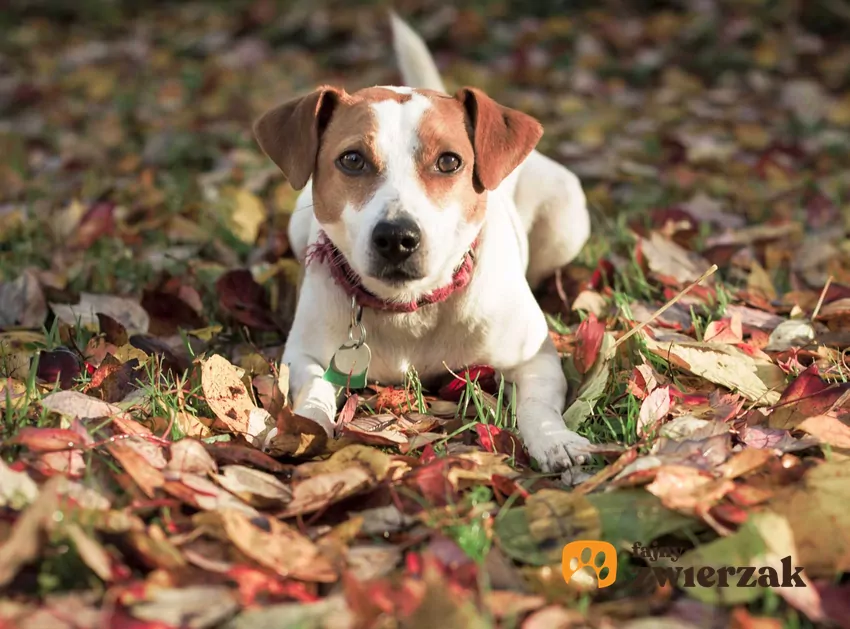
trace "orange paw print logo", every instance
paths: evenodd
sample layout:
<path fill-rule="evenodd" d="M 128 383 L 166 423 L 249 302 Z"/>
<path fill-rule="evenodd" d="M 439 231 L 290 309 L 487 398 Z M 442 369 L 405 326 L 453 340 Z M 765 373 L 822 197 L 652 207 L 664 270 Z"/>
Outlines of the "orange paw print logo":
<path fill-rule="evenodd" d="M 562 556 L 562 571 L 564 579 L 568 583 L 573 575 L 581 569 L 589 566 L 597 573 L 597 588 L 603 588 L 612 585 L 616 579 L 617 567 L 617 554 L 615 548 L 610 543 L 601 541 L 582 541 L 569 542 L 563 549 Z"/>

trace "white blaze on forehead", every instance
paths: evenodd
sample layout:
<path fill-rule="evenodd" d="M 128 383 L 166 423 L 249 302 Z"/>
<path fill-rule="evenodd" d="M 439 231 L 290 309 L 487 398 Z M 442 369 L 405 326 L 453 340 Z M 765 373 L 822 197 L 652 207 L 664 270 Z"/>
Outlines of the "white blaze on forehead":
<path fill-rule="evenodd" d="M 414 90 L 410 87 L 406 86 L 381 86 L 381 89 L 389 90 L 401 94 L 412 94 Z"/>
<path fill-rule="evenodd" d="M 409 99 L 402 102 L 388 99 L 371 104 L 376 120 L 376 128 L 375 145 L 381 161 L 385 169 L 386 185 L 401 192 L 412 187 L 419 189 L 419 182 L 416 174 L 415 157 L 419 147 L 419 129 L 423 115 L 431 106 L 430 100 L 424 96 L 411 91 Z"/>

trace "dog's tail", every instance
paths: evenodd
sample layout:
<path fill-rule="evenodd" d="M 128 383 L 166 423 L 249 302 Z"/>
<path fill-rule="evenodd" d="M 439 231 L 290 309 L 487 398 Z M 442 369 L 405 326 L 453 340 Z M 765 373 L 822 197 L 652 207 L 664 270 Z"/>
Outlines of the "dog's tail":
<path fill-rule="evenodd" d="M 393 11 L 389 10 L 390 16 L 395 54 L 401 71 L 404 82 L 407 86 L 415 88 L 430 89 L 442 92 L 446 91 L 435 62 L 423 39 Z"/>

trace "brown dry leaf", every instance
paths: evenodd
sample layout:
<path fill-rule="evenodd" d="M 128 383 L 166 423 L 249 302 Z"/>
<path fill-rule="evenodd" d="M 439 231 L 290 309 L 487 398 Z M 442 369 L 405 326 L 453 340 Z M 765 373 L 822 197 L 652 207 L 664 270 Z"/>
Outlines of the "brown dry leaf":
<path fill-rule="evenodd" d="M 260 508 L 280 507 L 291 500 L 292 494 L 291 489 L 271 474 L 240 465 L 230 465 L 222 468 L 221 473 L 215 477 L 216 481 L 226 489 L 246 502 Z"/>
<path fill-rule="evenodd" d="M 97 314 L 102 313 L 121 323 L 129 334 L 144 334 L 148 331 L 150 320 L 148 313 L 143 309 L 138 300 L 117 296 L 86 293 L 81 293 L 79 303 L 75 305 L 49 303 L 50 307 L 59 320 L 70 326 L 76 326 L 78 322 L 83 326 L 96 328 L 99 324 Z"/>
<path fill-rule="evenodd" d="M 227 535 L 233 544 L 243 553 L 261 565 L 274 571 L 281 576 L 310 582 L 331 583 L 336 581 L 338 577 L 336 569 L 320 552 L 316 545 L 293 527 L 273 518 L 259 516 L 253 520 L 242 513 L 230 510 L 220 512 L 221 521 Z"/>
<path fill-rule="evenodd" d="M 401 430 L 398 423 L 398 418 L 391 414 L 381 414 L 357 417 L 343 425 L 343 436 L 365 443 L 384 446 L 405 445 L 409 443 L 409 439 Z"/>
<path fill-rule="evenodd" d="M 799 556 L 800 565 L 804 566 L 808 575 L 814 578 L 824 577 L 830 579 L 850 568 L 850 511 L 846 507 L 850 494 L 850 460 L 834 460 L 821 463 L 808 471 L 801 481 L 780 489 L 769 503 L 770 509 L 786 517 L 791 527 Z"/>
<path fill-rule="evenodd" d="M 58 490 L 65 479 L 61 477 L 54 477 L 42 486 L 39 496 L 35 500 L 17 519 L 0 547 L 0 588 L 4 587 L 12 581 L 22 567 L 38 557 L 43 541 L 43 530 L 51 521 L 59 505 Z"/>
<path fill-rule="evenodd" d="M 737 391 L 749 400 L 763 406 L 771 405 L 777 403 L 785 386 L 785 374 L 776 364 L 762 358 L 751 356 L 738 348 L 730 345 L 693 342 L 659 342 L 645 334 L 643 334 L 647 347 L 653 354 L 712 382 Z"/>
<path fill-rule="evenodd" d="M 8 467 L 4 461 L 0 459 L 0 507 L 6 507 L 18 511 L 35 501 L 39 493 L 38 486 L 26 472 L 14 470 Z"/>
<path fill-rule="evenodd" d="M 293 483 L 292 492 L 292 499 L 287 506 L 279 515 L 284 518 L 316 511 L 350 496 L 364 491 L 374 486 L 376 481 L 372 470 L 361 464 L 352 463 L 345 468 L 337 471 L 318 474 L 300 482 Z"/>
<path fill-rule="evenodd" d="M 189 627 L 193 629 L 202 629 L 218 626 L 233 615 L 240 608 L 235 593 L 230 587 L 214 585 L 198 585 L 180 588 L 149 588 L 145 600 L 135 602 L 131 607 L 131 612 L 134 617 L 149 622 L 151 626 Z"/>
<path fill-rule="evenodd" d="M 830 414 L 823 414 L 807 418 L 797 426 L 798 429 L 816 437 L 822 442 L 838 448 L 850 448 L 850 428 L 838 418 Z"/>
<path fill-rule="evenodd" d="M 125 415 L 124 411 L 119 407 L 76 391 L 58 391 L 45 396 L 41 401 L 41 407 L 68 417 L 82 419 L 91 419 L 108 418 L 120 415 Z"/>
<path fill-rule="evenodd" d="M 232 510 L 244 513 L 251 517 L 260 515 L 255 509 L 236 496 L 223 489 L 205 477 L 195 474 L 184 473 L 174 480 L 169 478 L 163 487 L 165 491 L 191 504 L 197 508 L 206 511 L 217 511 Z"/>
<path fill-rule="evenodd" d="M 331 457 L 324 461 L 303 463 L 298 469 L 297 473 L 299 478 L 310 477 L 320 474 L 342 471 L 354 465 L 360 465 L 370 470 L 377 480 L 381 481 L 386 477 L 392 463 L 390 456 L 384 452 L 376 448 L 358 444 L 351 444 L 334 453 Z"/>
<path fill-rule="evenodd" d="M 747 288 L 750 292 L 770 301 L 777 299 L 777 293 L 772 280 L 768 273 L 755 259 L 752 263 L 750 273 L 747 279 Z"/>
<path fill-rule="evenodd" d="M 191 473 L 204 475 L 210 473 L 215 473 L 216 469 L 216 464 L 204 446 L 204 444 L 197 440 L 189 438 L 184 438 L 172 445 L 170 449 L 171 453 L 171 458 L 166 467 L 168 471 Z"/>
<path fill-rule="evenodd" d="M 214 355 L 203 362 L 202 371 L 202 385 L 206 400 L 209 406 L 219 419 L 235 433 L 248 435 L 249 425 L 251 412 L 256 408 L 246 387 L 241 378 L 243 373 L 221 355 Z"/>
<path fill-rule="evenodd" d="M 537 541 L 576 539 L 598 539 L 602 532 L 599 512 L 586 497 L 577 493 L 551 489 L 541 489 L 526 499 L 526 516 L 531 537 Z"/>
<path fill-rule="evenodd" d="M 153 465 L 135 448 L 133 443 L 128 440 L 112 442 L 107 445 L 107 449 L 110 453 L 121 465 L 123 469 L 149 498 L 153 498 L 157 489 L 163 486 L 165 481 L 162 471 Z"/>
<path fill-rule="evenodd" d="M 172 412 L 172 419 L 186 437 L 202 439 L 211 436 L 212 432 L 209 424 L 213 424 L 213 420 L 197 417 L 185 411 Z"/>
<path fill-rule="evenodd" d="M 661 419 L 667 416 L 670 410 L 670 395 L 669 386 L 655 388 L 643 401 L 640 408 L 638 422 L 638 434 L 644 435 Z"/>
<path fill-rule="evenodd" d="M 476 451 L 460 453 L 456 455 L 458 459 L 472 461 L 475 465 L 468 469 L 461 466 L 452 466 L 447 473 L 446 477 L 453 487 L 459 487 L 460 481 L 465 481 L 469 484 L 482 483 L 490 483 L 493 475 L 502 476 L 508 478 L 515 478 L 521 475 L 506 463 L 510 457 L 505 454 L 476 450 Z"/>
<path fill-rule="evenodd" d="M 47 313 L 47 306 L 43 291 L 36 275 L 32 270 L 25 270 L 16 280 L 8 282 L 0 282 L 0 329 L 18 327 L 39 329 L 44 324 Z"/>
<path fill-rule="evenodd" d="M 328 440 L 327 432 L 316 422 L 304 417 L 294 414 L 289 406 L 283 406 L 277 416 L 277 432 L 271 439 L 268 445 L 268 452 L 273 456 L 280 456 L 287 455 L 301 457 L 308 457 L 317 455 L 325 450 Z"/>
<path fill-rule="evenodd" d="M 92 571 L 101 579 L 108 582 L 113 579 L 112 559 L 103 546 L 96 540 L 85 532 L 76 522 L 66 524 L 63 531 L 74 545 L 79 556 Z"/>
<path fill-rule="evenodd" d="M 685 284 L 697 280 L 712 265 L 699 255 L 689 251 L 672 241 L 665 238 L 656 232 L 651 232 L 649 239 L 640 239 L 641 250 L 646 259 L 650 269 L 658 275 L 673 278 L 678 284 Z"/>
<path fill-rule="evenodd" d="M 494 590 L 487 593 L 485 599 L 485 604 L 493 616 L 498 619 L 510 619 L 523 616 L 528 613 L 541 608 L 546 604 L 546 599 L 544 596 L 503 590 Z"/>
<path fill-rule="evenodd" d="M 667 508 L 683 512 L 690 515 L 698 514 L 706 510 L 719 500 L 735 487 L 734 482 L 729 479 L 720 479 L 716 480 L 709 474 L 695 468 L 681 465 L 666 465 L 658 468 L 653 482 L 646 486 L 646 490 L 658 497 Z"/>
<path fill-rule="evenodd" d="M 735 454 L 717 469 L 725 477 L 731 479 L 746 475 L 760 468 L 775 456 L 771 450 L 765 449 L 748 448 Z"/>

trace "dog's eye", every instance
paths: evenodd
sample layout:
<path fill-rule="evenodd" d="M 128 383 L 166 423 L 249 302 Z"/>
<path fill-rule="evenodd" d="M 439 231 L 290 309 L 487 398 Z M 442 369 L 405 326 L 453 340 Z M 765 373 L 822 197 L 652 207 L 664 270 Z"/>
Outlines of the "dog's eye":
<path fill-rule="evenodd" d="M 436 163 L 436 166 L 439 171 L 443 173 L 452 173 L 457 171 L 461 165 L 461 161 L 459 157 L 452 153 L 445 153 L 440 155 Z"/>
<path fill-rule="evenodd" d="M 343 154 L 337 159 L 337 163 L 342 170 L 346 172 L 355 174 L 363 171 L 366 166 L 366 160 L 358 151 L 350 151 Z"/>

